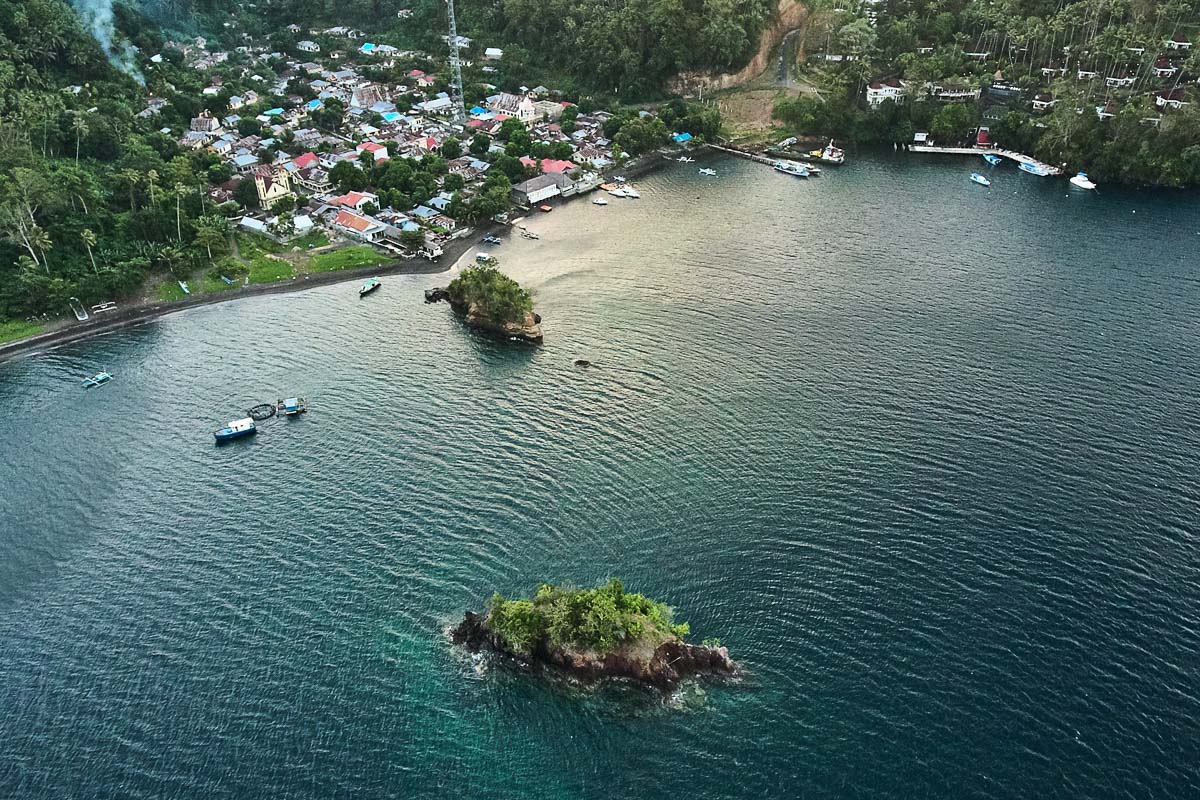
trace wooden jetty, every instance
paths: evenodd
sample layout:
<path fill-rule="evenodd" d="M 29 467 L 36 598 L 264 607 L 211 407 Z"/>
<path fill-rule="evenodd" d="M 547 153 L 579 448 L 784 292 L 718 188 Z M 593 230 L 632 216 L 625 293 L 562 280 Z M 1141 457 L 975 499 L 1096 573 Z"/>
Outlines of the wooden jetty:
<path fill-rule="evenodd" d="M 980 155 L 989 154 L 1032 165 L 1041 169 L 1048 175 L 1060 176 L 1064 174 L 1061 169 L 1039 161 L 1027 155 L 1014 151 L 992 147 L 951 147 L 945 146 L 912 144 L 907 148 L 912 152 L 935 153 L 965 155 Z"/>
<path fill-rule="evenodd" d="M 772 159 L 753 152 L 732 147 L 709 143 L 707 146 L 711 149 L 730 154 L 739 157 L 770 166 L 774 165 L 778 159 Z"/>

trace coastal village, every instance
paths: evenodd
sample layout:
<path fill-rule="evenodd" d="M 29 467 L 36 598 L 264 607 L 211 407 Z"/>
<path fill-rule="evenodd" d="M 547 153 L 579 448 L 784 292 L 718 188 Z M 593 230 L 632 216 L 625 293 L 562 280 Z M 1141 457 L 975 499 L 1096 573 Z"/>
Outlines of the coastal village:
<path fill-rule="evenodd" d="M 186 66 L 209 76 L 206 108 L 182 131 L 166 127 L 160 132 L 177 138 L 183 148 L 215 154 L 228 168 L 231 177 L 207 190 L 207 197 L 243 231 L 285 243 L 322 231 L 332 240 L 366 244 L 390 256 L 438 258 L 448 241 L 463 235 L 467 222 L 507 222 L 509 204 L 525 209 L 600 187 L 604 171 L 627 159 L 604 129 L 614 115 L 605 111 L 583 113 L 551 88 L 522 86 L 512 93 L 483 82 L 489 94 L 466 105 L 462 119 L 444 78 L 415 66 L 405 70 L 397 65 L 430 62 L 427 55 L 369 41 L 363 32 L 343 27 L 305 29 L 294 23 L 288 31 L 302 38 L 295 44 L 302 58 L 248 43 L 229 51 L 212 48 L 204 38 L 165 44 L 164 50 L 177 50 Z M 494 73 L 504 54 L 499 48 L 483 48 L 480 75 Z M 483 206 L 485 218 L 471 204 L 497 185 L 508 195 Z M 140 116 L 152 119 L 168 101 L 152 96 Z M 506 168 L 505 180 L 488 180 L 501 167 Z M 691 134 L 678 134 L 676 141 L 687 141 Z"/>

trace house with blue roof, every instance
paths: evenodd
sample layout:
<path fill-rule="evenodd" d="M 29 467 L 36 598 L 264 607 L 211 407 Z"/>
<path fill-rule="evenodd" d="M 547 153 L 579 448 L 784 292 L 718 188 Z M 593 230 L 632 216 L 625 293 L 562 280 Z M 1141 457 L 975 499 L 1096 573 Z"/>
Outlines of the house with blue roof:
<path fill-rule="evenodd" d="M 323 107 L 323 104 L 320 99 L 313 99 L 304 106 L 305 110 L 311 112 L 319 109 Z"/>
<path fill-rule="evenodd" d="M 432 218 L 437 216 L 438 212 L 424 205 L 420 205 L 412 209 L 411 214 L 419 219 L 427 221 Z"/>
<path fill-rule="evenodd" d="M 451 199 L 443 194 L 442 194 L 428 200 L 428 205 L 431 206 L 437 210 L 443 212 L 448 208 L 451 202 Z"/>
<path fill-rule="evenodd" d="M 672 138 L 677 143 L 682 144 L 688 142 L 693 138 L 691 134 L 686 132 L 682 132 L 680 133 L 675 133 Z"/>
<path fill-rule="evenodd" d="M 474 116 L 484 115 L 488 113 L 486 109 L 478 105 L 471 108 L 469 113 Z"/>

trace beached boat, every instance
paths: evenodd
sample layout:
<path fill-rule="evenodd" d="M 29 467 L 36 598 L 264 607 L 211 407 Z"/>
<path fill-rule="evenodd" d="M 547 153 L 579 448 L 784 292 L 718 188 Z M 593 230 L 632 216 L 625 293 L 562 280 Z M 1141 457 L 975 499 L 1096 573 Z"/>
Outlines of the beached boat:
<path fill-rule="evenodd" d="M 777 171 L 798 177 L 807 178 L 810 174 L 808 169 L 801 165 L 789 162 L 780 161 L 773 164 L 773 168 Z"/>
<path fill-rule="evenodd" d="M 89 319 L 89 315 L 77 297 L 70 297 L 68 303 L 71 309 L 78 321 L 86 321 Z"/>
<path fill-rule="evenodd" d="M 362 284 L 359 290 L 359 296 L 363 297 L 377 290 L 381 285 L 381 280 L 377 277 L 372 277 Z"/>
<path fill-rule="evenodd" d="M 716 170 L 709 168 L 699 168 L 698 174 L 706 176 L 717 176 Z"/>
<path fill-rule="evenodd" d="M 970 179 L 973 182 L 986 187 L 991 185 L 991 181 L 981 174 L 976 172 L 971 174 Z"/>
<path fill-rule="evenodd" d="M 1020 162 L 1018 166 L 1021 170 L 1031 174 L 1044 177 L 1050 174 L 1042 165 L 1026 162 Z"/>
<path fill-rule="evenodd" d="M 294 416 L 307 411 L 307 406 L 305 398 L 299 397 L 293 397 L 280 400 L 277 405 L 279 412 L 285 416 Z"/>
<path fill-rule="evenodd" d="M 84 380 L 82 383 L 82 388 L 93 388 L 103 385 L 112 380 L 113 376 L 110 372 L 104 371 Z"/>
<path fill-rule="evenodd" d="M 1097 184 L 1090 180 L 1085 172 L 1079 172 L 1074 177 L 1070 178 L 1069 182 L 1076 187 L 1087 190 L 1096 190 Z"/>
<path fill-rule="evenodd" d="M 994 154 L 986 153 L 981 156 L 991 165 L 995 166 L 1000 164 L 1002 160 L 1000 156 Z"/>
<path fill-rule="evenodd" d="M 502 244 L 502 240 L 497 237 L 493 235 L 487 235 L 482 240 L 483 242 L 492 245 L 498 245 Z"/>
<path fill-rule="evenodd" d="M 218 443 L 232 440 L 255 434 L 258 430 L 255 421 L 251 418 L 247 417 L 238 420 L 234 420 L 230 422 L 224 427 L 214 431 L 214 437 Z"/>
<path fill-rule="evenodd" d="M 604 206 L 608 205 L 608 201 L 601 197 L 597 197 L 592 200 L 592 204 L 600 206 Z"/>

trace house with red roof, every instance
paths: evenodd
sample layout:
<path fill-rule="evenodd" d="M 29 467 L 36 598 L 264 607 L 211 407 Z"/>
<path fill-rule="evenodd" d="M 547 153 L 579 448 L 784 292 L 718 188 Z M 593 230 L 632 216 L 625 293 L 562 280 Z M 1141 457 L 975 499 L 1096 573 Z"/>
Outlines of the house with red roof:
<path fill-rule="evenodd" d="M 379 203 L 379 199 L 377 195 L 367 192 L 349 192 L 346 194 L 335 198 L 330 201 L 331 205 L 354 209 L 361 212 L 366 205 L 370 204 L 378 207 Z"/>
<path fill-rule="evenodd" d="M 343 210 L 337 215 L 332 224 L 335 229 L 353 238 L 368 242 L 375 242 L 382 238 L 387 227 L 384 223 L 366 216 L 360 215 L 348 210 Z"/>
<path fill-rule="evenodd" d="M 308 169 L 319 164 L 319 157 L 314 152 L 307 152 L 293 159 L 295 166 L 300 170 Z"/>
<path fill-rule="evenodd" d="M 577 169 L 578 165 L 568 160 L 548 159 L 544 159 L 540 162 L 542 174 L 557 173 L 565 173 Z M 521 164 L 531 167 L 537 167 L 539 162 L 527 156 L 520 157 Z"/>
<path fill-rule="evenodd" d="M 366 152 L 371 154 L 375 162 L 385 161 L 389 159 L 388 149 L 384 145 L 372 142 L 363 142 L 357 146 L 356 151 L 359 154 Z"/>

